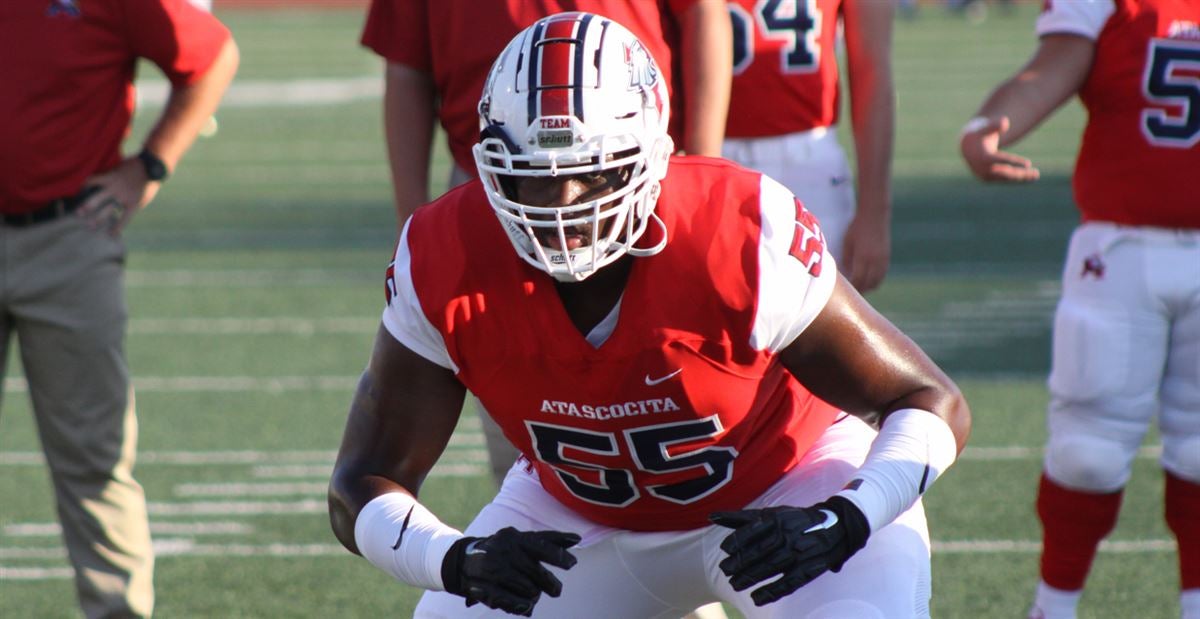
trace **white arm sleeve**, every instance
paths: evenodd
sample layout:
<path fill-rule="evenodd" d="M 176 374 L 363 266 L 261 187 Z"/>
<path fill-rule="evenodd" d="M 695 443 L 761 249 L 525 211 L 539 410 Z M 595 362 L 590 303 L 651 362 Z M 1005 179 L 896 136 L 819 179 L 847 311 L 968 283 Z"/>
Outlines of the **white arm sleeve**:
<path fill-rule="evenodd" d="M 751 335 L 751 346 L 757 350 L 781 351 L 794 341 L 812 322 L 825 306 L 832 294 L 837 278 L 836 265 L 826 246 L 818 225 L 814 230 L 798 220 L 801 207 L 791 192 L 777 182 L 763 174 L 760 191 L 761 217 L 761 234 L 759 244 L 758 306 Z"/>
<path fill-rule="evenodd" d="M 409 226 L 406 222 L 401 235 L 390 271 L 391 275 L 387 283 L 390 299 L 383 312 L 382 323 L 389 333 L 410 350 L 433 363 L 458 373 L 459 369 L 450 357 L 441 334 L 429 321 L 422 310 L 411 276 L 411 261 L 407 241 Z"/>
<path fill-rule="evenodd" d="M 1036 31 L 1039 36 L 1050 34 L 1075 34 L 1096 40 L 1109 18 L 1115 11 L 1114 0 L 1051 0 L 1037 20 Z"/>

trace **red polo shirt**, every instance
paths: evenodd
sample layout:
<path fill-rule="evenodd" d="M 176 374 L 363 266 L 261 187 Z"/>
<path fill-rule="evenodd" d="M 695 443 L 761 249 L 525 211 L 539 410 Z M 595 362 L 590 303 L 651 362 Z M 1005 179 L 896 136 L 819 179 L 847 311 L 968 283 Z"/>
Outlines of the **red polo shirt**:
<path fill-rule="evenodd" d="M 113 168 L 121 161 L 121 142 L 127 133 L 134 106 L 133 81 L 137 58 L 144 57 L 157 64 L 176 87 L 193 83 L 206 72 L 229 37 L 229 32 L 218 20 L 184 0 L 0 0 L 0 214 L 27 213 L 52 200 L 77 193 L 88 176 Z"/>

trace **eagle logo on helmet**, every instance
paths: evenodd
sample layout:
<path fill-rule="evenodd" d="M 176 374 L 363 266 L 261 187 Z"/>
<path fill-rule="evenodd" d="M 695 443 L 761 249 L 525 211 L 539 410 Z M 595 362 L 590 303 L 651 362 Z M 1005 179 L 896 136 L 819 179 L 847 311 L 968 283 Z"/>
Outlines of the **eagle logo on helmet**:
<path fill-rule="evenodd" d="M 625 44 L 625 60 L 629 73 L 629 89 L 634 90 L 653 87 L 658 82 L 658 70 L 649 52 L 639 40 L 635 40 L 630 44 Z"/>

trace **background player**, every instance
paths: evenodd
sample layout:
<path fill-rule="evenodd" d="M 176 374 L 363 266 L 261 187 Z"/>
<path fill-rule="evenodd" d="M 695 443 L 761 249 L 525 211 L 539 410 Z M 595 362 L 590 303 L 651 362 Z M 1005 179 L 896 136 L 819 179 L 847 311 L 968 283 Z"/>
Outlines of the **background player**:
<path fill-rule="evenodd" d="M 489 607 L 538 616 L 668 617 L 715 599 L 731 601 L 749 616 L 928 616 L 929 546 L 918 495 L 952 463 L 968 432 L 969 412 L 957 389 L 916 346 L 867 305 L 836 271 L 816 221 L 787 190 L 759 173 L 709 158 L 671 158 L 666 87 L 648 51 L 623 28 L 600 16 L 573 13 L 542 20 L 518 36 L 498 58 L 479 106 L 484 139 L 474 151 L 482 182 L 467 183 L 412 215 L 389 273 L 389 305 L 352 408 L 330 489 L 331 519 L 340 541 L 401 581 L 444 593 L 425 594 L 416 616 L 483 616 Z M 499 494 L 463 535 L 443 524 L 414 498 L 422 481 L 447 444 L 467 388 L 476 393 L 529 460 L 510 471 Z"/>
<path fill-rule="evenodd" d="M 153 608 L 153 558 L 143 490 L 132 476 L 137 438 L 134 400 L 124 348 L 127 314 L 123 286 L 124 247 L 120 235 L 133 216 L 149 204 L 214 110 L 238 67 L 237 49 L 224 25 L 184 0 L 12 0 L 0 9 L 0 237 L 4 285 L 0 293 L 0 365 L 7 357 L 8 338 L 16 333 L 45 457 L 51 473 L 64 541 L 75 572 L 76 589 L 86 617 L 149 617 Z M 122 157 L 121 144 L 130 127 L 134 70 L 138 58 L 147 58 L 160 67 L 172 84 L 171 96 L 136 156 Z"/>
<path fill-rule="evenodd" d="M 1200 167 L 1200 3 L 1177 0 L 1103 0 L 1092 2 L 1050 2 L 1038 20 L 1039 46 L 1027 64 L 992 93 L 964 129 L 960 144 L 965 161 L 980 179 L 992 181 L 1033 181 L 1040 175 L 1028 159 L 998 149 L 1019 140 L 1068 99 L 1078 93 L 1089 115 L 1073 178 L 1074 197 L 1084 220 L 1073 234 L 1063 272 L 1063 290 L 1055 320 L 1048 423 L 1049 437 L 1036 506 L 1044 532 L 1041 576 L 1030 618 L 1073 617 L 1099 542 L 1112 530 L 1136 452 L 1153 418 L 1157 415 L 1162 438 L 1167 523 L 1178 540 L 1184 618 L 1200 619 L 1200 215 L 1193 176 Z"/>
<path fill-rule="evenodd" d="M 774 177 L 800 198 L 821 222 L 826 239 L 845 276 L 863 293 L 880 286 L 890 262 L 891 180 L 895 103 L 891 66 L 891 37 L 894 3 L 876 0 L 818 0 L 790 3 L 732 0 L 728 4 L 734 31 L 734 74 L 723 156 Z M 836 54 L 839 21 L 843 24 L 849 87 L 851 120 L 857 165 L 857 193 L 851 183 L 851 171 L 836 134 L 840 103 L 839 76 Z"/>

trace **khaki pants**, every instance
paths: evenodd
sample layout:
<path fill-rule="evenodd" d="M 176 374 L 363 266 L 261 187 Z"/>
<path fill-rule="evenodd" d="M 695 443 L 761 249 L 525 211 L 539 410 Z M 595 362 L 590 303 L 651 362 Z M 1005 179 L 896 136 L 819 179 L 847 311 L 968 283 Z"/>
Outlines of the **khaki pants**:
<path fill-rule="evenodd" d="M 53 482 L 64 541 L 76 573 L 76 586 L 81 606 L 88 617 L 149 617 L 153 607 L 152 571 L 153 560 L 144 493 L 132 476 L 137 436 L 133 394 L 123 345 L 127 318 L 123 289 L 124 247 L 120 240 L 88 228 L 82 219 L 70 215 L 22 228 L 0 225 L 0 370 L 2 373 L 11 335 L 16 334 L 42 446 Z"/>

